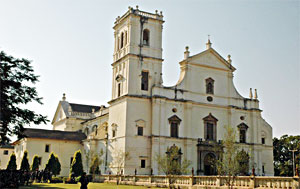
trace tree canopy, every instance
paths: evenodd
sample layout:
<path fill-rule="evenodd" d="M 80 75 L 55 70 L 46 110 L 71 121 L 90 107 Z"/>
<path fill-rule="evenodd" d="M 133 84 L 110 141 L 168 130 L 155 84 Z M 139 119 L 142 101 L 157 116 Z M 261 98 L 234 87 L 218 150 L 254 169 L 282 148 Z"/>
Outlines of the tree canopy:
<path fill-rule="evenodd" d="M 7 166 L 7 170 L 16 170 L 17 169 L 16 158 L 15 154 L 13 152 L 10 157 L 10 159 Z"/>
<path fill-rule="evenodd" d="M 28 104 L 30 102 L 36 102 L 42 105 L 42 98 L 38 96 L 37 89 L 33 86 L 38 80 L 38 76 L 34 74 L 34 71 L 30 61 L 24 58 L 20 59 L 9 56 L 1 50 L 0 55 L 0 100 L 1 104 L 0 117 L 0 143 L 5 143 L 9 142 L 9 136 L 16 135 L 20 138 L 24 137 L 23 133 L 25 125 L 29 125 L 30 123 L 39 124 L 48 122 L 47 117 L 40 114 L 36 114 L 34 111 L 24 108 L 22 105 Z"/>
<path fill-rule="evenodd" d="M 51 172 L 52 172 L 53 176 L 54 174 L 55 176 L 60 174 L 61 169 L 61 165 L 59 161 L 58 156 L 53 153 L 55 152 L 52 152 L 49 156 L 48 162 L 47 163 L 45 167 L 45 170 L 47 170 Z"/>
<path fill-rule="evenodd" d="M 167 175 L 178 175 L 187 174 L 189 170 L 188 169 L 191 163 L 191 161 L 185 159 L 183 160 L 181 159 L 182 153 L 181 154 L 181 149 L 174 145 L 172 146 L 167 148 L 167 152 L 163 155 L 161 155 L 157 154 L 155 158 L 156 161 L 158 165 L 158 169 Z"/>
<path fill-rule="evenodd" d="M 31 171 L 35 171 L 39 169 L 39 162 L 40 164 L 38 155 L 34 155 L 32 162 L 31 169 Z"/>
<path fill-rule="evenodd" d="M 299 165 L 296 167 L 298 168 L 298 172 L 300 172 L 300 135 L 296 136 L 292 136 L 284 135 L 279 138 L 274 137 L 273 141 L 274 167 L 275 176 L 293 176 L 293 159 L 292 152 L 289 150 L 297 150 L 295 153 L 295 165 Z"/>
<path fill-rule="evenodd" d="M 83 173 L 82 157 L 81 152 L 79 149 L 78 151 L 76 151 L 73 157 L 73 160 L 71 165 L 70 174 L 73 174 L 74 172 L 74 176 L 77 177 L 82 175 Z"/>
<path fill-rule="evenodd" d="M 25 171 L 29 171 L 30 165 L 29 166 L 28 156 L 28 152 L 26 151 L 24 151 L 24 154 L 22 159 L 21 164 L 20 170 Z"/>

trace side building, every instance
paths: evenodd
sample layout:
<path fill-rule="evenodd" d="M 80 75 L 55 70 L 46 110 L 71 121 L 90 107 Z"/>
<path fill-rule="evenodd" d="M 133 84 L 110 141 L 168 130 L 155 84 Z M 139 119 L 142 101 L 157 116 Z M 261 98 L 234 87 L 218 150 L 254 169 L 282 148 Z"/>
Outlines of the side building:
<path fill-rule="evenodd" d="M 24 151 L 28 150 L 28 159 L 31 166 L 34 155 L 39 155 L 39 168 L 40 170 L 44 169 L 47 162 L 50 156 L 51 152 L 53 152 L 58 155 L 61 166 L 61 171 L 60 176 L 68 176 L 70 172 L 70 167 L 74 153 L 75 151 L 80 150 L 82 151 L 83 146 L 81 141 L 86 139 L 86 135 L 79 131 L 58 131 L 54 130 L 34 129 L 29 129 L 27 128 L 24 133 L 26 137 L 20 140 L 18 140 L 13 143 L 16 156 L 17 167 L 19 170 L 21 163 L 23 157 Z"/>

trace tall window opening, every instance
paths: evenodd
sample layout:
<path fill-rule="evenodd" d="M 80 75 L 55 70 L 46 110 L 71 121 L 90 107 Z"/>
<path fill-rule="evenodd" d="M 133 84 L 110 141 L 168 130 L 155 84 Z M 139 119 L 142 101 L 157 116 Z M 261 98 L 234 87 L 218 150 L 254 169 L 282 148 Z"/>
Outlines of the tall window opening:
<path fill-rule="evenodd" d="M 50 146 L 51 145 L 47 144 L 45 146 L 45 152 L 48 153 L 50 152 Z"/>
<path fill-rule="evenodd" d="M 149 80 L 148 82 L 149 78 L 149 72 L 147 71 L 142 71 L 142 72 L 141 76 L 142 74 L 141 82 L 141 90 L 149 91 L 148 90 L 148 86 Z"/>
<path fill-rule="evenodd" d="M 240 143 L 246 143 L 246 134 L 248 127 L 245 123 L 242 123 L 237 126 L 239 130 L 239 133 Z"/>
<path fill-rule="evenodd" d="M 179 128 L 178 128 L 181 121 L 182 120 L 175 115 L 174 115 L 168 119 L 170 124 L 170 136 L 173 137 L 174 137 L 178 138 L 179 136 Z"/>
<path fill-rule="evenodd" d="M 207 78 L 206 81 L 206 93 L 209 94 L 214 94 L 214 80 L 211 78 Z"/>
<path fill-rule="evenodd" d="M 148 29 L 144 29 L 143 32 L 143 45 L 149 46 L 150 31 Z"/>
<path fill-rule="evenodd" d="M 137 135 L 139 136 L 143 136 L 143 127 L 139 127 L 141 126 L 137 127 Z"/>
<path fill-rule="evenodd" d="M 217 131 L 217 127 L 216 129 L 218 119 L 216 119 L 210 112 L 209 115 L 204 118 L 203 117 L 204 123 L 204 136 L 205 140 L 212 141 L 216 141 L 217 137 L 216 135 Z"/>
<path fill-rule="evenodd" d="M 146 161 L 147 160 L 143 159 L 141 161 L 141 168 L 145 168 L 146 166 Z"/>
<path fill-rule="evenodd" d="M 122 31 L 121 35 L 121 39 L 120 44 L 121 42 L 121 48 L 123 48 L 124 44 L 124 33 Z"/>
<path fill-rule="evenodd" d="M 117 94 L 118 92 L 118 97 L 120 97 L 121 93 L 121 83 L 118 83 L 118 89 Z"/>

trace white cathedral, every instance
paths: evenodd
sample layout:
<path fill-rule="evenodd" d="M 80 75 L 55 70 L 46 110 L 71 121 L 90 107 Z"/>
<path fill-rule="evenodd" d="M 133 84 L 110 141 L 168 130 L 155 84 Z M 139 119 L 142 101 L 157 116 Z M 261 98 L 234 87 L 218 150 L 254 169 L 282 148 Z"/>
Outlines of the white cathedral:
<path fill-rule="evenodd" d="M 257 175 L 274 175 L 273 161 L 272 128 L 262 117 L 256 90 L 252 96 L 252 90 L 248 99 L 238 93 L 233 83 L 233 73 L 235 69 L 231 62 L 230 55 L 226 60 L 213 48 L 209 39 L 206 45 L 206 50 L 194 55 L 190 55 L 188 47 L 184 53 L 184 58 L 180 63 L 180 76 L 176 85 L 167 87 L 163 85 L 162 76 L 162 33 L 164 20 L 161 12 L 150 13 L 129 7 L 128 11 L 122 16 L 117 18 L 113 27 L 115 40 L 112 67 L 113 71 L 112 80 L 112 98 L 108 103 L 110 107 L 100 106 L 94 106 L 70 103 L 66 99 L 65 94 L 59 103 L 52 122 L 53 130 L 49 131 L 38 129 L 27 129 L 27 138 L 19 140 L 14 143 L 18 161 L 20 162 L 23 150 L 28 149 L 30 160 L 34 154 L 40 154 L 42 164 L 46 163 L 50 152 L 54 151 L 61 158 L 62 168 L 62 175 L 68 175 L 72 156 L 76 150 L 80 149 L 83 153 L 85 171 L 88 171 L 93 155 L 103 152 L 102 158 L 104 162 L 101 167 L 102 173 L 116 173 L 116 166 L 112 163 L 120 152 L 128 152 L 130 158 L 126 158 L 122 169 L 124 174 L 134 174 L 135 170 L 140 174 L 163 174 L 159 170 L 155 158 L 157 154 L 164 155 L 170 147 L 175 146 L 181 149 L 181 157 L 191 161 L 190 169 L 194 168 L 196 175 L 210 175 L 215 173 L 208 159 L 217 158 L 215 147 L 224 139 L 225 126 L 232 126 L 237 132 L 236 143 L 250 155 L 249 174 L 253 166 Z"/>

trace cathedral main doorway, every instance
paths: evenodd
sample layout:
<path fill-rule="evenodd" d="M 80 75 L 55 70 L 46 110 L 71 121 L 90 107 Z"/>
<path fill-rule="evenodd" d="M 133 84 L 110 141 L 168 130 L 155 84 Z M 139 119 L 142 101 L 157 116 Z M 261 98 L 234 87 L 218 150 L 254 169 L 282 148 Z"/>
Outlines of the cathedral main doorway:
<path fill-rule="evenodd" d="M 205 156 L 204 161 L 204 175 L 215 175 L 216 173 L 216 167 L 215 163 L 216 159 L 215 155 L 211 153 L 209 153 Z"/>

